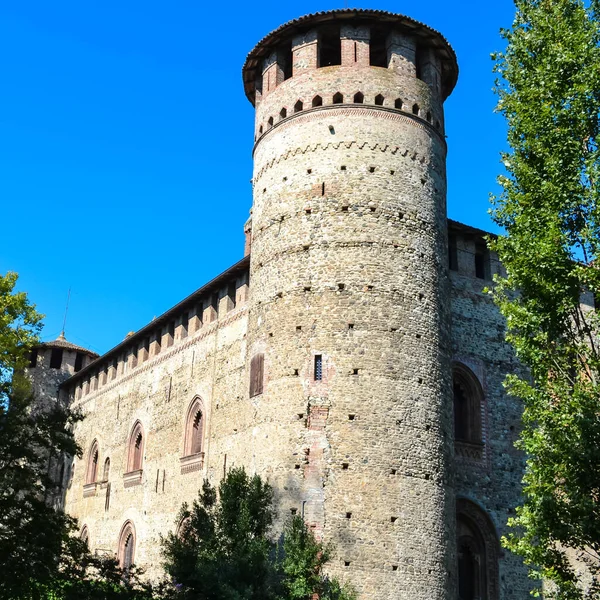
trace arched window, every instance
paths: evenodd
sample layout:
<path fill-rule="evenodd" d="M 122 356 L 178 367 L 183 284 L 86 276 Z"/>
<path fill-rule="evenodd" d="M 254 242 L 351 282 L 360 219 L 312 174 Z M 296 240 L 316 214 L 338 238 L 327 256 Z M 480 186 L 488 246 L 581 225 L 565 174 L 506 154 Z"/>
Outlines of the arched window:
<path fill-rule="evenodd" d="M 96 440 L 92 444 L 89 454 L 88 462 L 88 466 L 86 474 L 86 484 L 88 484 L 96 482 L 99 456 L 98 444 Z"/>
<path fill-rule="evenodd" d="M 135 546 L 135 530 L 132 521 L 127 521 L 122 527 L 119 539 L 118 552 L 118 559 L 120 568 L 126 571 L 134 564 Z"/>
<path fill-rule="evenodd" d="M 299 100 L 295 103 L 294 107 L 294 111 L 295 113 L 299 112 L 303 110 L 303 102 L 300 100 Z"/>
<path fill-rule="evenodd" d="M 84 525 L 81 530 L 80 534 L 80 538 L 85 544 L 89 549 L 89 531 L 87 525 Z"/>
<path fill-rule="evenodd" d="M 138 421 L 134 426 L 131 433 L 128 446 L 128 458 L 127 471 L 130 472 L 142 470 L 143 460 L 144 438 L 143 429 L 141 423 Z"/>
<path fill-rule="evenodd" d="M 356 103 L 363 103 L 364 101 L 364 94 L 360 92 L 358 92 L 354 95 L 353 102 Z"/>
<path fill-rule="evenodd" d="M 499 544 L 494 525 L 487 514 L 476 504 L 464 498 L 457 498 L 457 549 L 459 600 L 498 600 L 499 594 L 498 590 L 499 586 L 498 576 L 499 572 Z"/>
<path fill-rule="evenodd" d="M 287 116 L 287 110 L 284 106 L 284 108 L 282 108 L 279 114 L 280 118 L 281 119 L 285 119 Z"/>
<path fill-rule="evenodd" d="M 384 96 L 380 94 L 375 97 L 375 105 L 377 105 L 382 106 L 384 103 Z"/>
<path fill-rule="evenodd" d="M 312 107 L 315 107 L 322 106 L 323 102 L 322 101 L 322 97 L 318 95 L 314 97 L 312 101 Z"/>
<path fill-rule="evenodd" d="M 271 116 L 268 120 L 268 125 L 270 129 L 273 126 L 274 122 L 273 116 L 272 118 Z"/>
<path fill-rule="evenodd" d="M 201 453 L 203 449 L 204 411 L 200 398 L 195 398 L 188 410 L 186 419 L 185 442 L 184 452 L 185 456 L 195 455 Z"/>
<path fill-rule="evenodd" d="M 191 526 L 192 520 L 190 515 L 183 517 L 179 523 L 176 530 L 176 535 L 180 540 L 184 540 L 189 534 Z"/>
<path fill-rule="evenodd" d="M 412 112 L 413 114 L 418 116 L 419 114 L 420 108 L 418 104 L 414 104 L 412 108 Z"/>
<path fill-rule="evenodd" d="M 454 425 L 455 441 L 460 442 L 467 442 L 473 444 L 482 444 L 482 412 L 483 392 L 478 380 L 472 371 L 462 364 L 456 364 L 453 370 L 453 391 Z"/>
<path fill-rule="evenodd" d="M 110 458 L 107 457 L 105 460 L 103 470 L 103 479 L 102 479 L 104 482 L 108 481 L 109 477 L 110 469 Z"/>
<path fill-rule="evenodd" d="M 403 107 L 403 103 L 402 99 L 398 98 L 395 101 L 395 108 L 398 109 L 402 109 Z"/>
<path fill-rule="evenodd" d="M 343 97 L 342 93 L 338 92 L 333 97 L 333 104 L 343 103 Z"/>

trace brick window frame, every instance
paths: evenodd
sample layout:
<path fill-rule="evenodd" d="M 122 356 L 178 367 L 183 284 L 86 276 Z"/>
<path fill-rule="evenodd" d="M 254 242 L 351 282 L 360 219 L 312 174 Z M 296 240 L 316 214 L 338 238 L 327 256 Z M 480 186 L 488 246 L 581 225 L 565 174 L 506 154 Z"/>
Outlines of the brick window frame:
<path fill-rule="evenodd" d="M 202 470 L 204 463 L 204 438 L 206 419 L 206 414 L 203 401 L 198 395 L 191 402 L 185 415 L 184 430 L 183 457 L 180 459 L 181 471 L 182 474 Z"/>
<path fill-rule="evenodd" d="M 97 440 L 94 440 L 90 448 L 88 455 L 88 463 L 86 473 L 85 484 L 91 484 L 96 482 L 98 473 L 99 453 L 99 446 Z"/>
<path fill-rule="evenodd" d="M 132 521 L 128 520 L 123 525 L 120 532 L 119 537 L 117 557 L 118 559 L 119 567 L 125 571 L 128 571 L 134 563 L 136 544 L 136 535 L 134 525 Z"/>
<path fill-rule="evenodd" d="M 263 393 L 264 381 L 264 353 L 257 353 L 251 358 L 250 371 L 249 394 L 251 398 L 259 395 Z"/>

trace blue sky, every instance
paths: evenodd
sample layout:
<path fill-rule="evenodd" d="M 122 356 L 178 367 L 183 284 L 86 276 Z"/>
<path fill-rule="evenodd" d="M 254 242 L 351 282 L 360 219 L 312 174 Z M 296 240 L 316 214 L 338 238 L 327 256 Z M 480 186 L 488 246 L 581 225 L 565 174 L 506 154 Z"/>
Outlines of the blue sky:
<path fill-rule="evenodd" d="M 253 110 L 243 93 L 241 66 L 255 43 L 282 23 L 307 13 L 345 7 L 345 2 L 307 1 L 300 3 L 174 1 L 126 0 L 36 2 L 8 0 L 0 8 L 0 52 L 2 56 L 2 92 L 0 96 L 0 199 L 3 217 L 0 274 L 10 270 L 20 273 L 19 286 L 46 316 L 43 339 L 53 339 L 60 333 L 68 288 L 73 288 L 66 333 L 69 340 L 103 353 L 243 256 L 243 225 L 251 205 Z M 503 46 L 498 30 L 511 24 L 515 8 L 510 0 L 416 3 L 383 1 L 362 3 L 360 7 L 404 13 L 441 31 L 457 51 L 460 73 L 457 89 L 446 103 L 448 146 L 448 217 L 488 230 L 495 230 L 488 216 L 489 194 L 497 190 L 495 180 L 500 169 L 499 154 L 506 144 L 504 119 L 495 113 L 491 52 Z"/>

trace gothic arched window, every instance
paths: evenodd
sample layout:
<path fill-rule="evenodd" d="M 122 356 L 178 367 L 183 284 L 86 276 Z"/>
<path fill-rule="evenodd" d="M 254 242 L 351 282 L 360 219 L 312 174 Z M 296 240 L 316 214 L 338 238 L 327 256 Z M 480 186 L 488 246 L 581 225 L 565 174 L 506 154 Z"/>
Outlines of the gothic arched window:
<path fill-rule="evenodd" d="M 110 458 L 107 457 L 105 460 L 103 470 L 103 480 L 104 482 L 108 481 L 109 477 L 110 469 Z"/>
<path fill-rule="evenodd" d="M 98 444 L 96 440 L 92 444 L 89 454 L 88 462 L 88 466 L 86 474 L 86 484 L 88 484 L 96 482 L 99 457 L 99 453 Z"/>
<path fill-rule="evenodd" d="M 127 521 L 122 527 L 119 539 L 118 552 L 118 559 L 120 568 L 126 571 L 134 564 L 135 542 L 135 530 L 132 521 Z"/>
<path fill-rule="evenodd" d="M 457 498 L 457 548 L 459 600 L 498 600 L 499 594 L 499 564 L 499 543 L 494 526 L 489 517 L 481 508 L 467 499 Z"/>
<path fill-rule="evenodd" d="M 453 396 L 454 418 L 454 432 L 456 441 L 477 444 L 482 444 L 482 414 L 483 392 L 477 378 L 472 371 L 462 364 L 456 364 L 453 371 Z"/>
<path fill-rule="evenodd" d="M 142 470 L 143 460 L 144 438 L 142 424 L 138 421 L 134 426 L 131 433 L 128 446 L 128 458 L 127 471 L 130 472 Z"/>
<path fill-rule="evenodd" d="M 203 449 L 204 413 L 203 407 L 200 398 L 195 398 L 187 412 L 185 434 L 184 456 L 188 456 L 201 453 Z"/>
<path fill-rule="evenodd" d="M 80 538 L 85 544 L 89 549 L 89 531 L 87 525 L 84 525 L 81 530 L 80 534 Z"/>

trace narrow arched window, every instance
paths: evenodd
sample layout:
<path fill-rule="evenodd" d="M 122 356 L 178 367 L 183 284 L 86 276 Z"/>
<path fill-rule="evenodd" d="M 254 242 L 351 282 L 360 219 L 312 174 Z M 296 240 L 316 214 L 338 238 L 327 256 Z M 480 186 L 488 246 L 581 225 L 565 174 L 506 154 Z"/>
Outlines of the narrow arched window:
<path fill-rule="evenodd" d="M 200 399 L 196 397 L 188 410 L 186 419 L 185 442 L 184 452 L 186 456 L 196 455 L 203 451 L 204 412 L 203 406 Z"/>
<path fill-rule="evenodd" d="M 318 95 L 314 97 L 312 101 L 312 107 L 318 107 L 323 105 L 322 97 Z"/>
<path fill-rule="evenodd" d="M 384 103 L 384 96 L 380 94 L 375 97 L 375 105 L 377 105 L 382 106 Z"/>
<path fill-rule="evenodd" d="M 272 118 L 271 116 L 268 120 L 268 125 L 270 129 L 273 126 L 274 122 L 273 116 Z"/>
<path fill-rule="evenodd" d="M 333 104 L 336 104 L 343 103 L 343 97 L 342 93 L 338 92 L 333 97 Z"/>
<path fill-rule="evenodd" d="M 299 100 L 295 103 L 294 107 L 294 111 L 295 113 L 299 112 L 303 110 L 303 102 L 300 100 Z"/>
<path fill-rule="evenodd" d="M 360 92 L 358 92 L 354 95 L 353 102 L 356 103 L 361 103 L 361 105 L 364 101 L 364 94 Z"/>
<path fill-rule="evenodd" d="M 420 111 L 420 108 L 418 104 L 414 104 L 412 108 L 412 112 L 413 114 L 418 116 Z"/>
<path fill-rule="evenodd" d="M 455 441 L 460 442 L 466 442 L 474 444 L 482 444 L 482 412 L 483 392 L 477 378 L 473 372 L 465 366 L 460 364 L 455 366 L 453 373 L 453 391 L 454 425 Z"/>
<path fill-rule="evenodd" d="M 110 469 L 110 458 L 107 457 L 105 460 L 103 470 L 103 480 L 104 482 L 108 481 L 109 477 Z"/>
<path fill-rule="evenodd" d="M 119 567 L 125 571 L 128 571 L 134 563 L 135 549 L 135 530 L 132 521 L 127 521 L 122 527 L 119 539 L 118 554 Z"/>
<path fill-rule="evenodd" d="M 279 114 L 280 118 L 281 119 L 285 119 L 287 116 L 287 110 L 284 106 L 284 108 L 282 108 Z"/>
<path fill-rule="evenodd" d="M 395 101 L 395 108 L 398 109 L 402 109 L 403 107 L 403 103 L 402 99 L 398 98 Z"/>
<path fill-rule="evenodd" d="M 493 525 L 489 517 L 481 508 L 471 501 L 461 498 L 457 498 L 457 520 L 456 525 L 459 599 L 464 600 L 498 600 L 499 596 L 498 583 L 498 569 L 499 547 L 498 538 Z"/>
<path fill-rule="evenodd" d="M 144 435 L 141 423 L 138 421 L 134 426 L 130 436 L 128 454 L 128 472 L 138 471 L 142 469 L 143 463 Z"/>
<path fill-rule="evenodd" d="M 98 445 L 97 441 L 94 441 L 90 449 L 88 462 L 88 466 L 86 474 L 86 484 L 88 484 L 96 482 L 99 456 L 99 452 Z"/>
<path fill-rule="evenodd" d="M 89 531 L 87 525 L 84 525 L 80 533 L 80 539 L 85 543 L 86 547 L 90 548 L 89 547 Z"/>

